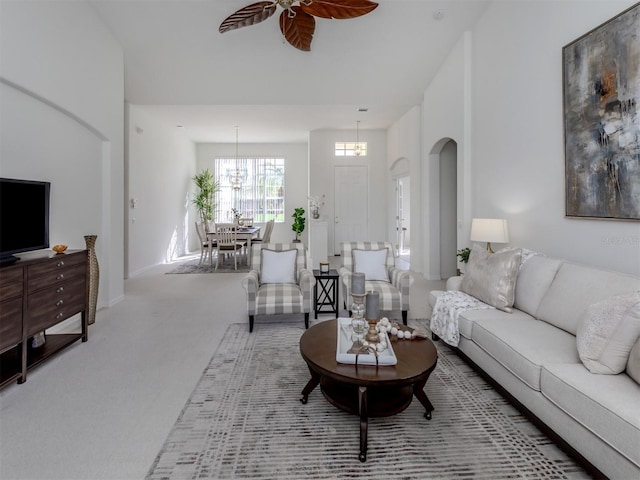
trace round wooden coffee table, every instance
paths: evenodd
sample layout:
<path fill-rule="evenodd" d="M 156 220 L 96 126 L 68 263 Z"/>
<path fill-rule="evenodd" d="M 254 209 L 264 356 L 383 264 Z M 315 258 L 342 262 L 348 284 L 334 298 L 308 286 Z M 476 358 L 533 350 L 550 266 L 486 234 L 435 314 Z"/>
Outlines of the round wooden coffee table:
<path fill-rule="evenodd" d="M 329 320 L 317 324 L 305 331 L 300 340 L 300 351 L 310 370 L 311 378 L 303 390 L 300 399 L 303 404 L 307 403 L 309 395 L 319 383 L 324 397 L 337 408 L 360 416 L 360 461 L 366 462 L 368 418 L 393 415 L 402 411 L 408 407 L 414 395 L 425 408 L 425 417 L 430 421 L 434 408 L 424 391 L 424 387 L 437 362 L 437 350 L 430 339 L 398 340 L 394 335 L 391 340 L 392 346 L 398 361 L 395 366 L 379 366 L 343 364 L 336 361 L 337 328 L 337 320 Z M 402 329 L 411 330 L 408 326 Z"/>

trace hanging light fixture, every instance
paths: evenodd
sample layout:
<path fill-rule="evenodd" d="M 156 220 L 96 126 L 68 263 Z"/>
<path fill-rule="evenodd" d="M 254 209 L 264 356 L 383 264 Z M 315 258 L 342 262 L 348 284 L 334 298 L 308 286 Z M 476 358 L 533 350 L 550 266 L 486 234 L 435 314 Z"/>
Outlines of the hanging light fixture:
<path fill-rule="evenodd" d="M 354 151 L 356 156 L 365 156 L 366 154 L 366 143 L 364 144 L 359 141 L 359 126 L 360 120 L 356 121 L 356 139 Z"/>
<path fill-rule="evenodd" d="M 241 170 L 238 165 L 238 134 L 239 126 L 235 125 L 236 133 L 236 141 L 235 164 L 235 170 L 229 172 L 228 175 L 232 188 L 237 191 L 241 189 L 242 183 L 244 176 Z"/>

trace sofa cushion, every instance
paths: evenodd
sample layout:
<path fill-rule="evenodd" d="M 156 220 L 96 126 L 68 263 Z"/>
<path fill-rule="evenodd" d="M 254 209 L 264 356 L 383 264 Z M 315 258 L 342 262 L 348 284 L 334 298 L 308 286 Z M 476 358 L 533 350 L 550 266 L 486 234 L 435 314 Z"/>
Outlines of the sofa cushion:
<path fill-rule="evenodd" d="M 515 291 L 514 307 L 531 315 L 535 316 L 541 301 L 555 277 L 563 261 L 546 257 L 539 255 L 535 255 L 530 258 L 522 265 L 518 274 Z"/>
<path fill-rule="evenodd" d="M 499 363 L 534 390 L 540 391 L 540 373 L 542 366 L 547 363 L 580 363 L 578 355 L 574 336 L 549 324 L 530 317 L 522 317 L 513 322 L 510 314 L 485 318 L 474 322 L 472 332 L 472 340 Z"/>
<path fill-rule="evenodd" d="M 442 290 L 431 290 L 429 293 L 428 301 L 431 308 L 432 309 L 435 307 L 438 297 L 444 293 L 444 291 Z"/>
<path fill-rule="evenodd" d="M 585 366 L 591 373 L 602 374 L 618 374 L 625 370 L 631 349 L 640 336 L 640 291 L 629 294 L 613 296 L 594 304 L 587 308 L 583 320 L 578 327 L 576 338 L 579 356 Z"/>
<path fill-rule="evenodd" d="M 461 290 L 498 309 L 510 312 L 514 301 L 515 283 L 521 260 L 521 249 L 503 251 L 492 254 L 476 244 L 472 249 L 469 259 L 467 271 L 462 280 Z"/>
<path fill-rule="evenodd" d="M 521 319 L 534 319 L 531 316 L 521 311 L 515 309 L 510 313 L 494 309 L 489 310 L 468 310 L 461 313 L 458 318 L 458 328 L 459 326 L 460 335 L 472 340 L 472 335 L 473 323 L 480 322 L 493 318 L 498 318 L 513 322 L 521 321 Z"/>
<path fill-rule="evenodd" d="M 640 386 L 625 374 L 615 375 L 593 375 L 581 364 L 548 364 L 543 367 L 541 375 L 541 386 L 543 395 L 578 422 L 635 464 L 640 467 L 640 409 L 638 401 L 640 397 Z"/>
<path fill-rule="evenodd" d="M 632 292 L 640 289 L 640 278 L 592 267 L 563 262 L 555 278 L 541 302 L 536 315 L 538 319 L 545 321 L 575 335 L 583 314 L 589 305 L 612 296 Z"/>
<path fill-rule="evenodd" d="M 628 359 L 626 367 L 626 372 L 636 383 L 640 384 L 640 337 L 633 346 Z"/>

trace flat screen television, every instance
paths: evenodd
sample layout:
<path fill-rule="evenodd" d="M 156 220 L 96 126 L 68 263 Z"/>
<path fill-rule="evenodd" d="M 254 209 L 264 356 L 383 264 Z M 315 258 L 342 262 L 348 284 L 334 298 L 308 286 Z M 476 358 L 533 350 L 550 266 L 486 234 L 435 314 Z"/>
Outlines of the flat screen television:
<path fill-rule="evenodd" d="M 49 216 L 50 194 L 50 182 L 0 178 L 0 264 L 9 264 L 18 260 L 17 253 L 49 248 Z"/>

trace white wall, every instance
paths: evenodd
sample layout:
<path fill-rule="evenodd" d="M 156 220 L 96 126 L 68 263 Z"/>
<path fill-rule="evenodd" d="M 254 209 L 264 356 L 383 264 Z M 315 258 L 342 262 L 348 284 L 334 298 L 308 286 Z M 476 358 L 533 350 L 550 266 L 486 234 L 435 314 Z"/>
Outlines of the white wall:
<path fill-rule="evenodd" d="M 198 248 L 198 241 L 192 225 L 196 218 L 196 213 L 190 202 L 195 189 L 192 178 L 196 171 L 196 146 L 186 135 L 182 129 L 160 123 L 141 106 L 128 105 L 127 120 L 127 198 L 125 219 L 127 244 L 127 259 L 126 272 L 128 277 L 134 276 L 159 263 L 165 263 Z M 136 208 L 132 208 L 131 199 L 135 199 Z"/>
<path fill-rule="evenodd" d="M 85 248 L 83 234 L 98 234 L 97 251 L 101 274 L 98 306 L 112 305 L 123 297 L 123 114 L 124 80 L 123 55 L 121 47 L 87 3 L 61 0 L 54 2 L 3 2 L 0 20 L 0 42 L 2 49 L 0 60 L 2 107 L 0 135 L 0 163 L 2 176 L 52 181 L 51 214 L 51 243 L 66 243 L 72 248 Z"/>
<path fill-rule="evenodd" d="M 636 1 L 588 1 L 590 2 L 495 2 L 488 9 L 474 30 L 473 63 L 473 181 L 472 200 L 474 216 L 508 218 L 511 244 L 543 252 L 552 256 L 633 274 L 640 275 L 640 222 L 610 221 L 565 218 L 562 74 L 562 47 L 619 13 Z"/>
<path fill-rule="evenodd" d="M 522 2 L 493 2 L 471 32 L 466 32 L 452 51 L 425 92 L 423 106 L 423 206 L 429 217 L 425 225 L 424 246 L 425 250 L 424 271 L 427 278 L 440 278 L 439 261 L 437 182 L 439 175 L 436 164 L 444 140 L 451 138 L 458 143 L 458 249 L 468 245 L 471 217 L 499 217 L 509 219 L 511 245 L 537 250 L 551 256 L 633 274 L 640 275 L 640 223 L 634 222 L 568 219 L 564 217 L 564 167 L 562 109 L 562 47 L 632 5 L 634 1 Z"/>
<path fill-rule="evenodd" d="M 424 244 L 422 231 L 427 219 L 427 211 L 422 208 L 423 183 L 422 178 L 422 144 L 421 140 L 422 132 L 422 111 L 421 106 L 415 106 L 404 115 L 387 130 L 387 170 L 393 175 L 403 175 L 408 174 L 410 178 L 410 224 L 411 228 L 410 237 L 411 244 L 410 265 L 411 269 L 416 272 L 423 272 L 423 260 Z M 388 181 L 389 215 L 388 227 L 389 237 L 393 243 L 395 231 L 395 210 L 394 206 L 395 198 L 394 186 L 392 181 Z M 406 172 L 397 171 L 396 166 L 402 164 L 401 159 L 407 159 L 409 167 Z"/>
<path fill-rule="evenodd" d="M 454 47 L 435 77 L 425 92 L 423 99 L 422 140 L 422 192 L 421 205 L 425 220 L 423 224 L 423 256 L 422 271 L 427 279 L 440 279 L 440 190 L 439 179 L 440 151 L 449 140 L 454 140 L 457 145 L 457 163 L 458 189 L 457 208 L 458 228 L 456 250 L 467 244 L 464 239 L 468 238 L 470 226 L 471 179 L 470 110 L 469 78 L 471 45 L 471 33 L 465 33 Z M 414 241 L 413 248 L 417 248 Z"/>
<path fill-rule="evenodd" d="M 262 156 L 285 159 L 285 222 L 275 223 L 271 236 L 271 242 L 290 242 L 295 239 L 295 234 L 291 228 L 293 220 L 291 216 L 295 208 L 300 207 L 305 208 L 306 226 L 300 240 L 308 246 L 308 236 L 309 230 L 308 225 L 311 218 L 309 211 L 307 195 L 308 161 L 308 148 L 306 143 L 280 144 L 246 144 L 240 143 L 238 149 L 240 157 Z M 236 152 L 236 144 L 210 144 L 202 143 L 197 145 L 197 172 L 207 168 L 213 172 L 215 168 L 215 157 L 235 158 Z"/>
<path fill-rule="evenodd" d="M 368 169 L 369 180 L 368 205 L 369 217 L 367 238 L 383 241 L 388 240 L 387 221 L 388 217 L 387 206 L 388 180 L 389 176 L 386 164 L 387 149 L 386 138 L 386 130 L 367 130 L 362 128 L 365 122 L 360 123 L 359 138 L 360 142 L 367 142 L 367 157 L 335 157 L 335 142 L 355 141 L 357 130 L 317 130 L 310 132 L 309 153 L 309 188 L 311 196 L 320 196 L 325 195 L 325 204 L 320 210 L 321 220 L 328 221 L 328 242 L 329 254 L 339 251 L 339 246 L 334 245 L 334 222 L 335 218 L 334 201 L 334 166 L 353 166 L 366 165 Z"/>

